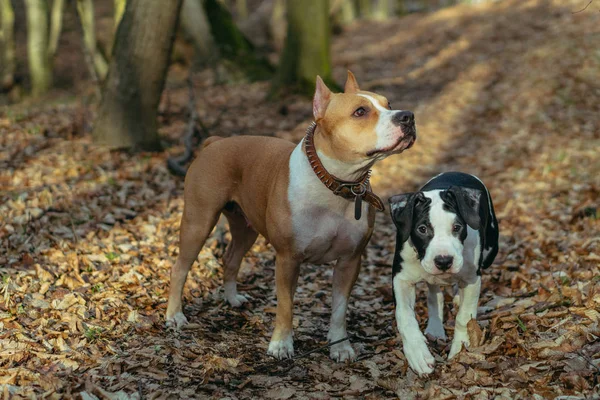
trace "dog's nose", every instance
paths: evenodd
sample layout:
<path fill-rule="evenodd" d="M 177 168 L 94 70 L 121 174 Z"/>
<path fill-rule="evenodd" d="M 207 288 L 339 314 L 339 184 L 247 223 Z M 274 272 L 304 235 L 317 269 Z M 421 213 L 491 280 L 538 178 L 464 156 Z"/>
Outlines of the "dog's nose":
<path fill-rule="evenodd" d="M 393 116 L 392 121 L 396 126 L 402 125 L 407 126 L 413 125 L 414 123 L 414 115 L 412 112 L 408 111 L 399 111 Z"/>
<path fill-rule="evenodd" d="M 434 259 L 434 263 L 435 265 L 439 270 L 444 271 L 448 270 L 452 265 L 453 261 L 453 257 L 451 256 L 443 255 L 445 256 L 436 256 Z"/>

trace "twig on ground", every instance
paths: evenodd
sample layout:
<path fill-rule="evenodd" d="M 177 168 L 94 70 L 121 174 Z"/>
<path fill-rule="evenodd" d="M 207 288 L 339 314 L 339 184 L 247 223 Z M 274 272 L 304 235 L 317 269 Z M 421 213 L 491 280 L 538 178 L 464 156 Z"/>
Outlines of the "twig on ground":
<path fill-rule="evenodd" d="M 594 368 L 599 372 L 600 372 L 600 366 L 597 365 L 593 363 L 592 359 L 583 353 L 582 349 L 581 349 L 577 351 L 577 354 L 585 360 L 588 364 Z"/>
<path fill-rule="evenodd" d="M 582 9 L 578 11 L 572 12 L 572 14 L 575 14 L 585 11 L 593 1 L 594 0 L 590 0 L 588 4 Z"/>

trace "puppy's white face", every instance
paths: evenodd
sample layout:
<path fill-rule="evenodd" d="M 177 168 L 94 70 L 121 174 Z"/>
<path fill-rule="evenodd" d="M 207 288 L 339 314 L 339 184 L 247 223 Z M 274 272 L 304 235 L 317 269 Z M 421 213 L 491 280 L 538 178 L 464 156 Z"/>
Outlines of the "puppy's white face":
<path fill-rule="evenodd" d="M 424 271 L 432 275 L 451 274 L 456 274 L 460 272 L 465 261 L 463 254 L 468 237 L 472 239 L 469 244 L 472 248 L 477 243 L 470 243 L 478 236 L 476 231 L 479 227 L 478 211 L 480 192 L 456 187 L 452 187 L 447 190 L 431 190 L 394 196 L 390 200 L 392 218 L 397 228 L 397 241 L 402 243 L 409 242 L 413 249 Z M 466 221 L 470 221 L 470 227 Z"/>
<path fill-rule="evenodd" d="M 418 217 L 416 227 L 417 243 L 413 243 L 420 257 L 422 266 L 425 271 L 435 275 L 447 273 L 454 274 L 459 273 L 463 266 L 463 255 L 464 243 L 468 233 L 466 224 L 451 204 L 445 203 L 440 196 L 440 190 L 424 192 L 424 196 L 431 200 L 427 214 Z"/>

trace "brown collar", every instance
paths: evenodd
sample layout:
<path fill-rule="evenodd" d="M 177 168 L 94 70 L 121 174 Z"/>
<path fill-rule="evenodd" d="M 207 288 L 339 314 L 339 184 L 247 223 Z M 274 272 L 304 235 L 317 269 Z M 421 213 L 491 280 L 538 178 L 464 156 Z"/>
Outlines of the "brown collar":
<path fill-rule="evenodd" d="M 313 170 L 323 184 L 336 195 L 351 200 L 355 200 L 355 219 L 359 220 L 361 216 L 361 206 L 362 200 L 366 201 L 377 210 L 384 211 L 384 206 L 382 200 L 372 192 L 369 180 L 371 171 L 367 171 L 358 181 L 346 181 L 338 178 L 327 171 L 318 156 L 314 143 L 314 134 L 317 124 L 314 122 L 308 127 L 304 141 L 304 146 L 306 155 Z"/>

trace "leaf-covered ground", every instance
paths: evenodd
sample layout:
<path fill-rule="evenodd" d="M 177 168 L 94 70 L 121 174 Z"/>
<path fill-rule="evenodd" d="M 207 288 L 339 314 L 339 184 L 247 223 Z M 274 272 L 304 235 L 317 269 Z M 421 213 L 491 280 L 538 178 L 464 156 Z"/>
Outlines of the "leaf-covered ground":
<path fill-rule="evenodd" d="M 394 106 L 416 111 L 419 138 L 412 150 L 377 165 L 373 179 L 376 191 L 384 196 L 415 189 L 436 172 L 457 169 L 477 174 L 490 187 L 501 227 L 501 250 L 493 267 L 484 273 L 478 327 L 471 326 L 471 341 L 480 345 L 447 363 L 448 343 L 431 343 L 438 362 L 433 375 L 419 379 L 408 367 L 394 326 L 390 268 L 394 244 L 394 231 L 388 214 L 380 213 L 350 305 L 348 328 L 361 359 L 349 365 L 332 363 L 325 348 L 291 362 L 275 362 L 265 354 L 274 319 L 274 251 L 260 239 L 245 259 L 239 279 L 241 291 L 253 297 L 242 309 L 231 309 L 222 298 L 220 257 L 229 238 L 225 224 L 220 225 L 208 241 L 188 279 L 184 299 L 190 325 L 178 334 L 164 327 L 169 270 L 177 254 L 178 226 L 182 208 L 182 182 L 168 173 L 165 166 L 166 154 L 181 151 L 176 145 L 163 154 L 127 155 L 94 147 L 87 132 L 94 109 L 76 104 L 5 108 L 0 115 L 0 272 L 0 383 L 4 398 L 257 398 L 300 398 L 539 399 L 570 395 L 574 398 L 597 398 L 600 373 L 600 79 L 600 12 L 593 2 L 586 11 L 574 14 L 588 1 L 510 0 L 483 6 L 463 6 L 382 23 L 361 22 L 349 27 L 333 41 L 335 75 L 341 83 L 349 67 L 365 88 L 386 94 Z M 266 84 L 216 86 L 207 72 L 196 79 L 199 114 L 214 135 L 271 134 L 297 141 L 310 120 L 310 102 L 296 97 L 273 103 L 265 100 Z M 297 292 L 294 324 L 297 354 L 317 350 L 325 344 L 330 307 L 331 266 L 305 265 Z M 179 68 L 174 66 L 161 109 L 162 134 L 169 143 L 176 143 L 184 126 L 187 99 Z M 451 289 L 447 289 L 446 328 L 451 338 L 454 318 Z M 425 293 L 420 290 L 416 310 L 421 324 L 426 322 Z"/>

